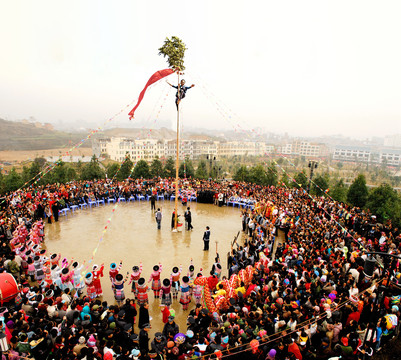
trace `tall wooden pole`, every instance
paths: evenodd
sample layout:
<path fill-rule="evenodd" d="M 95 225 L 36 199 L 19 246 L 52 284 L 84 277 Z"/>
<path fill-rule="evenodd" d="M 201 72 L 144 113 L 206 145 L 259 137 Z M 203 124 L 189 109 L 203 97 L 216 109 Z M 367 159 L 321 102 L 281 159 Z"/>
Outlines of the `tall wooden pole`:
<path fill-rule="evenodd" d="M 175 199 L 175 214 L 174 229 L 177 230 L 178 214 L 178 199 L 179 191 L 178 193 L 179 175 L 179 102 L 177 105 L 177 124 L 176 145 L 176 178 Z M 180 97 L 180 84 L 179 71 L 177 72 L 178 78 L 178 89 L 177 89 L 179 97 Z"/>

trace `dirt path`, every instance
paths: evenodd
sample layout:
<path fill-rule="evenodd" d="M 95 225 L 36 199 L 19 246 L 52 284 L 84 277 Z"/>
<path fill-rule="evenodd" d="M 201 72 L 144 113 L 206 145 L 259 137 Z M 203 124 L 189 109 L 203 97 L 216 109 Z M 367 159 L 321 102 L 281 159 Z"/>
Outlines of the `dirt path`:
<path fill-rule="evenodd" d="M 38 157 L 58 156 L 64 153 L 69 149 L 63 148 L 61 149 L 35 150 L 29 151 L 0 151 L 0 162 L 16 162 L 18 163 L 24 161 L 32 160 Z M 92 155 L 92 148 L 80 148 L 72 151 L 70 155 L 77 156 L 88 156 Z"/>

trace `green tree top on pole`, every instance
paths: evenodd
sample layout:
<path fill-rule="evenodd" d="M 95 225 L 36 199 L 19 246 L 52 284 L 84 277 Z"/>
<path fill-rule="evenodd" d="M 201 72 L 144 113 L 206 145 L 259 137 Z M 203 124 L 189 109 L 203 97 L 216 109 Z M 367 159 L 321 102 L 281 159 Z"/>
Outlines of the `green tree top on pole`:
<path fill-rule="evenodd" d="M 182 40 L 175 36 L 172 36 L 171 39 L 167 38 L 166 39 L 163 46 L 159 50 L 159 55 L 162 55 L 167 58 L 168 66 L 173 69 L 177 69 L 181 71 L 185 70 L 184 61 L 184 56 L 187 49 L 185 44 Z"/>

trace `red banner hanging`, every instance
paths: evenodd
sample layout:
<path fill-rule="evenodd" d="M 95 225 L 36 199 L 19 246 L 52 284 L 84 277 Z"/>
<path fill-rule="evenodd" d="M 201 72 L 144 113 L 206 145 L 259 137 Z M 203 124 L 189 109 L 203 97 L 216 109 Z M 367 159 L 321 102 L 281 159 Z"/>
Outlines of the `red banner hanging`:
<path fill-rule="evenodd" d="M 174 70 L 170 69 L 166 69 L 158 71 L 151 76 L 139 96 L 138 101 L 134 108 L 129 112 L 129 116 L 130 120 L 134 117 L 134 113 L 135 111 L 139 106 L 141 102 L 148 87 L 154 83 L 169 75 L 170 75 L 175 72 Z"/>

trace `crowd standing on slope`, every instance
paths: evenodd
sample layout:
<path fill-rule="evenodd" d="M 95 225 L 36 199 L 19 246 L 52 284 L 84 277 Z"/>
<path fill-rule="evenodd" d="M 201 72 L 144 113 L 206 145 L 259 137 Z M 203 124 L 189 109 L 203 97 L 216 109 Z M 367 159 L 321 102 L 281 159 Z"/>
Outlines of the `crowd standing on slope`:
<path fill-rule="evenodd" d="M 206 190 L 216 191 L 216 204 L 221 206 L 235 200 L 250 205 L 243 209 L 242 224 L 244 240 L 233 244 L 228 261 L 228 275 L 224 276 L 218 256 L 209 271 L 194 268 L 192 263 L 164 270 L 162 263 L 154 264 L 149 280 L 142 277 L 143 267 L 139 259 L 128 276 L 121 275 L 122 260 L 118 263 L 95 265 L 85 272 L 82 264 L 63 258 L 61 254 L 48 254 L 44 247 L 44 221 L 58 221 L 58 213 L 62 208 L 98 200 L 129 198 L 134 195 L 162 195 L 167 198 L 175 193 L 173 183 L 169 178 L 150 182 L 139 180 L 112 183 L 108 180 L 42 186 L 17 191 L 5 197 L 0 214 L 0 271 L 11 273 L 19 284 L 20 292 L 12 305 L 0 309 L 2 330 L 11 349 L 2 355 L 3 359 L 33 358 L 38 359 L 164 359 L 221 358 L 282 360 L 287 359 L 328 359 L 340 356 L 344 359 L 368 359 L 398 333 L 400 265 L 397 259 L 391 262 L 384 256 L 384 267 L 375 264 L 369 275 L 364 271 L 369 251 L 379 251 L 394 255 L 400 252 L 400 232 L 389 224 L 377 224 L 374 214 L 334 202 L 329 198 L 313 198 L 303 190 L 260 186 L 236 182 L 216 183 L 209 181 L 187 180 L 180 185 L 181 198 L 190 197 Z M 160 315 L 165 325 L 153 338 L 149 338 L 150 321 L 148 307 L 149 301 L 158 301 L 163 307 Z M 187 327 L 181 330 L 175 321 L 175 313 L 171 305 L 179 302 L 188 313 Z M 101 299 L 106 270 L 117 301 L 111 305 Z M 274 253 L 277 231 L 284 231 L 285 241 Z M 389 290 L 385 292 L 381 287 L 384 283 Z M 153 297 L 148 295 L 148 288 L 152 289 Z M 196 306 L 189 311 L 192 301 Z"/>

